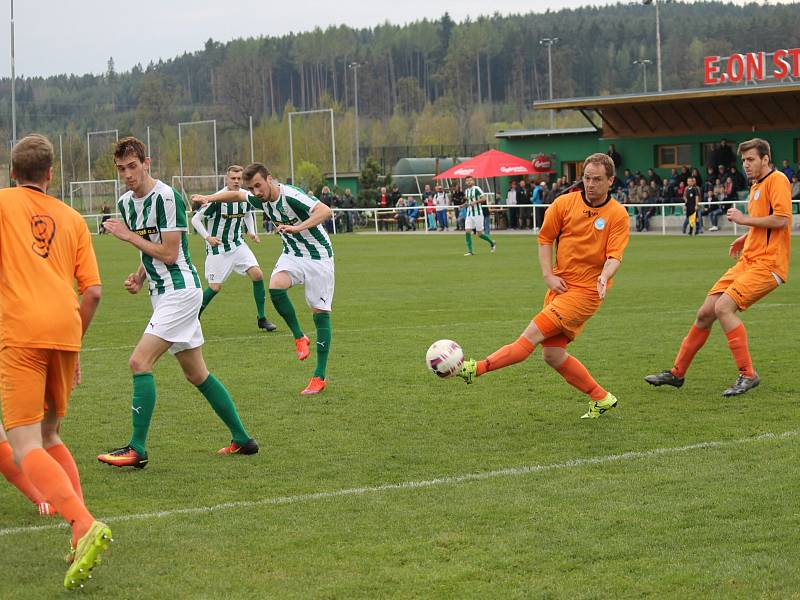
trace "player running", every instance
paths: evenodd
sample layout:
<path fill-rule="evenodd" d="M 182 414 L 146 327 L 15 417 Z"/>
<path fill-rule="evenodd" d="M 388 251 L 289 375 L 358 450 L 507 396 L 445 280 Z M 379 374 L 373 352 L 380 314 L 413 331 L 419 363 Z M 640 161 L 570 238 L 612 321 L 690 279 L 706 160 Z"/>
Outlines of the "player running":
<path fill-rule="evenodd" d="M 606 155 L 597 153 L 588 156 L 583 165 L 583 181 L 578 190 L 558 197 L 548 209 L 538 236 L 540 265 L 544 281 L 549 289 L 544 300 L 544 308 L 535 317 L 517 340 L 499 349 L 484 360 L 466 360 L 459 375 L 469 384 L 484 374 L 525 360 L 541 344 L 544 362 L 556 370 L 568 383 L 590 396 L 589 409 L 581 418 L 597 418 L 617 404 L 618 399 L 598 384 L 581 362 L 566 351 L 567 345 L 579 335 L 588 319 L 600 308 L 619 266 L 629 239 L 629 220 L 627 211 L 608 193 L 615 174 L 613 161 Z M 556 247 L 555 267 L 552 256 L 554 243 Z"/>
<path fill-rule="evenodd" d="M 729 249 L 729 255 L 739 260 L 714 284 L 697 313 L 695 321 L 681 345 L 672 369 L 644 377 L 645 381 L 654 386 L 669 385 L 680 388 L 684 383 L 686 373 L 695 355 L 708 339 L 714 322 L 719 320 L 739 372 L 736 381 L 722 393 L 726 397 L 741 395 L 760 384 L 760 379 L 753 366 L 748 347 L 748 337 L 743 323 L 736 313 L 745 310 L 787 280 L 790 254 L 791 226 L 791 186 L 785 175 L 771 167 L 771 151 L 768 141 L 757 138 L 740 143 L 738 151 L 741 155 L 745 172 L 751 183 L 748 204 L 748 216 L 733 206 L 727 212 L 727 220 L 750 228 L 747 233 L 734 240 Z"/>
<path fill-rule="evenodd" d="M 146 441 L 156 400 L 156 387 L 152 371 L 155 364 L 167 350 L 175 356 L 189 382 L 195 385 L 233 435 L 230 445 L 219 450 L 219 454 L 254 454 L 258 452 L 258 443 L 245 430 L 229 392 L 207 369 L 202 352 L 204 340 L 198 316 L 202 300 L 201 284 L 190 258 L 188 245 L 186 207 L 178 191 L 149 176 L 150 158 L 146 157 L 144 143 L 130 136 L 118 141 L 114 154 L 114 162 L 129 191 L 122 195 L 116 205 L 123 220 L 110 219 L 102 225 L 115 237 L 132 245 L 140 251 L 141 262 L 137 271 L 127 277 L 124 286 L 129 293 L 137 294 L 147 279 L 153 314 L 129 361 L 133 374 L 132 413 L 132 435 L 127 445 L 98 456 L 99 461 L 118 467 L 131 466 L 144 469 L 148 462 Z"/>
<path fill-rule="evenodd" d="M 200 311 L 200 316 L 213 298 L 220 292 L 222 285 L 233 271 L 251 278 L 257 311 L 257 327 L 270 332 L 277 330 L 276 326 L 266 318 L 265 311 L 266 292 L 263 280 L 263 273 L 254 254 L 244 241 L 243 236 L 246 227 L 248 237 L 260 244 L 260 239 L 256 232 L 254 214 L 246 202 L 210 203 L 201 207 L 193 217 L 191 222 L 195 229 L 206 241 L 205 276 L 208 282 L 208 288 L 204 289 L 202 305 Z M 240 191 L 243 167 L 233 164 L 227 170 L 225 177 L 226 187 L 219 191 Z"/>
<path fill-rule="evenodd" d="M 252 193 L 227 191 L 219 192 L 211 196 L 192 195 L 193 203 L 247 201 L 255 208 L 263 209 L 268 218 L 274 223 L 283 243 L 283 251 L 274 268 L 270 279 L 269 290 L 273 305 L 292 331 L 299 361 L 309 357 L 309 340 L 300 327 L 293 305 L 288 295 L 288 289 L 295 285 L 304 285 L 306 302 L 312 310 L 317 335 L 316 340 L 317 364 L 312 378 L 301 395 L 318 394 L 326 388 L 326 371 L 332 336 L 331 315 L 334 286 L 334 261 L 332 244 L 322 224 L 332 217 L 332 210 L 321 202 L 311 198 L 299 188 L 277 182 L 262 163 L 253 163 L 244 170 L 244 184 Z"/>
<path fill-rule="evenodd" d="M 469 176 L 465 180 L 466 189 L 464 190 L 465 202 L 461 206 L 466 206 L 465 233 L 467 249 L 465 256 L 473 256 L 473 245 L 472 236 L 477 235 L 491 245 L 491 252 L 495 252 L 497 244 L 491 237 L 484 232 L 484 217 L 482 206 L 486 201 L 486 194 L 477 186 L 473 177 Z"/>
<path fill-rule="evenodd" d="M 79 368 L 78 361 L 82 338 L 91 323 L 101 296 L 101 282 L 89 231 L 82 217 L 66 204 L 45 194 L 52 177 L 53 146 L 45 137 L 34 133 L 20 140 L 12 151 L 12 176 L 19 183 L 19 187 L 0 190 L 0 313 L 0 394 L 3 420 L 16 464 L 30 483 L 71 527 L 71 562 L 64 579 L 64 586 L 71 590 L 82 587 L 111 541 L 111 531 L 105 524 L 95 520 L 84 503 L 78 468 L 70 452 L 61 439 L 59 430 Z"/>

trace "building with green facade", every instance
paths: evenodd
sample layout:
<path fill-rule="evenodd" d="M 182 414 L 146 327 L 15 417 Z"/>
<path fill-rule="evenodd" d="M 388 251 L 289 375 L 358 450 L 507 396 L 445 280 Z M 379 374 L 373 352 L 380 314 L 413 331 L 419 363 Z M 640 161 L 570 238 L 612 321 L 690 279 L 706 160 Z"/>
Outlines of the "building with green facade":
<path fill-rule="evenodd" d="M 528 159 L 541 154 L 548 156 L 557 175 L 567 175 L 572 181 L 580 177 L 583 158 L 594 152 L 607 152 L 613 143 L 622 158 L 621 168 L 644 172 L 653 167 L 662 177 L 668 175 L 672 168 L 687 166 L 697 167 L 703 174 L 708 154 L 714 145 L 724 138 L 735 148 L 740 141 L 760 136 L 771 143 L 774 164 L 779 165 L 786 158 L 795 168 L 800 160 L 800 83 L 781 84 L 724 87 L 640 94 L 554 100 L 534 103 L 536 110 L 579 111 L 587 120 L 588 127 L 556 130 L 505 130 L 497 132 L 500 150 Z"/>

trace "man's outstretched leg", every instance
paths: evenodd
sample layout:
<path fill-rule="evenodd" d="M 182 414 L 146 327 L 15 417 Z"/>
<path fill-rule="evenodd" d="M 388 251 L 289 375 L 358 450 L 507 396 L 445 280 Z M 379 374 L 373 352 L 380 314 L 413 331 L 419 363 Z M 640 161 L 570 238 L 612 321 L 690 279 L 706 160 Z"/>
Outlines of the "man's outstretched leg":
<path fill-rule="evenodd" d="M 188 381 L 194 385 L 206 399 L 220 419 L 225 423 L 231 433 L 231 444 L 219 450 L 218 454 L 256 454 L 259 448 L 255 439 L 251 438 L 242 423 L 231 395 L 222 383 L 209 373 L 204 361 L 202 353 L 202 346 L 180 352 L 175 355 Z"/>
<path fill-rule="evenodd" d="M 275 331 L 277 327 L 267 319 L 265 311 L 266 293 L 266 288 L 263 279 L 263 273 L 259 267 L 254 266 L 246 271 L 252 282 L 253 295 L 257 312 L 257 324 L 258 328 L 269 332 Z"/>
<path fill-rule="evenodd" d="M 711 327 L 716 319 L 715 304 L 721 294 L 715 294 L 707 297 L 697 314 L 696 319 L 683 341 L 676 356 L 673 368 L 660 373 L 646 376 L 645 381 L 654 386 L 669 385 L 675 387 L 681 387 L 684 382 L 685 375 L 695 356 L 706 342 L 711 332 Z"/>

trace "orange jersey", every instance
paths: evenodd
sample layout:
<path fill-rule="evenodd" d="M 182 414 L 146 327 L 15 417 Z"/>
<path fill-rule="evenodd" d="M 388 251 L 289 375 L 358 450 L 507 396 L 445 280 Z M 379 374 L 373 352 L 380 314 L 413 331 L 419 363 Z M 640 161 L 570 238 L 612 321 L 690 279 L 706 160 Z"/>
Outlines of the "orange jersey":
<path fill-rule="evenodd" d="M 79 213 L 60 201 L 28 186 L 0 190 L 0 349 L 8 346 L 78 351 L 81 345 L 82 329 L 78 299 L 73 286 L 76 280 L 80 294 L 88 287 L 100 284 L 99 272 L 88 228 Z"/>
<path fill-rule="evenodd" d="M 608 257 L 621 260 L 629 239 L 629 217 L 626 209 L 610 196 L 601 206 L 593 207 L 586 201 L 582 190 L 560 196 L 548 207 L 538 238 L 539 245 L 557 245 L 553 273 L 566 281 L 569 286 L 596 290 L 597 280 Z"/>
<path fill-rule="evenodd" d="M 776 274 L 785 282 L 788 278 L 791 232 L 791 185 L 785 174 L 774 169 L 766 176 L 752 184 L 749 195 L 748 214 L 754 217 L 764 217 L 772 215 L 784 216 L 788 218 L 788 224 L 781 229 L 758 227 L 751 227 L 747 235 L 740 260 L 750 263 L 758 263 Z"/>

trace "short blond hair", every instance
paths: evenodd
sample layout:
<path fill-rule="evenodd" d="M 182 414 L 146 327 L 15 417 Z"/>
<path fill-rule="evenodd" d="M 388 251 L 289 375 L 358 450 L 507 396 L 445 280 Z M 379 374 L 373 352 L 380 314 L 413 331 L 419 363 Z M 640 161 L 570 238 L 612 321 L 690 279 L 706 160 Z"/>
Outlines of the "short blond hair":
<path fill-rule="evenodd" d="M 30 134 L 17 142 L 12 151 L 12 169 L 18 181 L 38 183 L 46 179 L 48 170 L 52 167 L 54 152 L 53 146 L 47 138 L 40 134 Z"/>
<path fill-rule="evenodd" d="M 226 173 L 230 173 L 232 172 L 236 173 L 243 172 L 245 168 L 241 166 L 236 164 L 232 164 L 234 165 L 231 165 L 227 168 Z"/>
<path fill-rule="evenodd" d="M 759 138 L 753 138 L 739 144 L 737 152 L 741 155 L 745 152 L 752 149 L 756 149 L 760 158 L 767 156 L 772 157 L 770 145 L 766 140 Z"/>
<path fill-rule="evenodd" d="M 584 172 L 589 164 L 598 164 L 604 167 L 608 178 L 615 177 L 615 166 L 613 160 L 607 154 L 599 153 L 594 153 L 587 157 L 584 162 L 583 167 Z"/>

